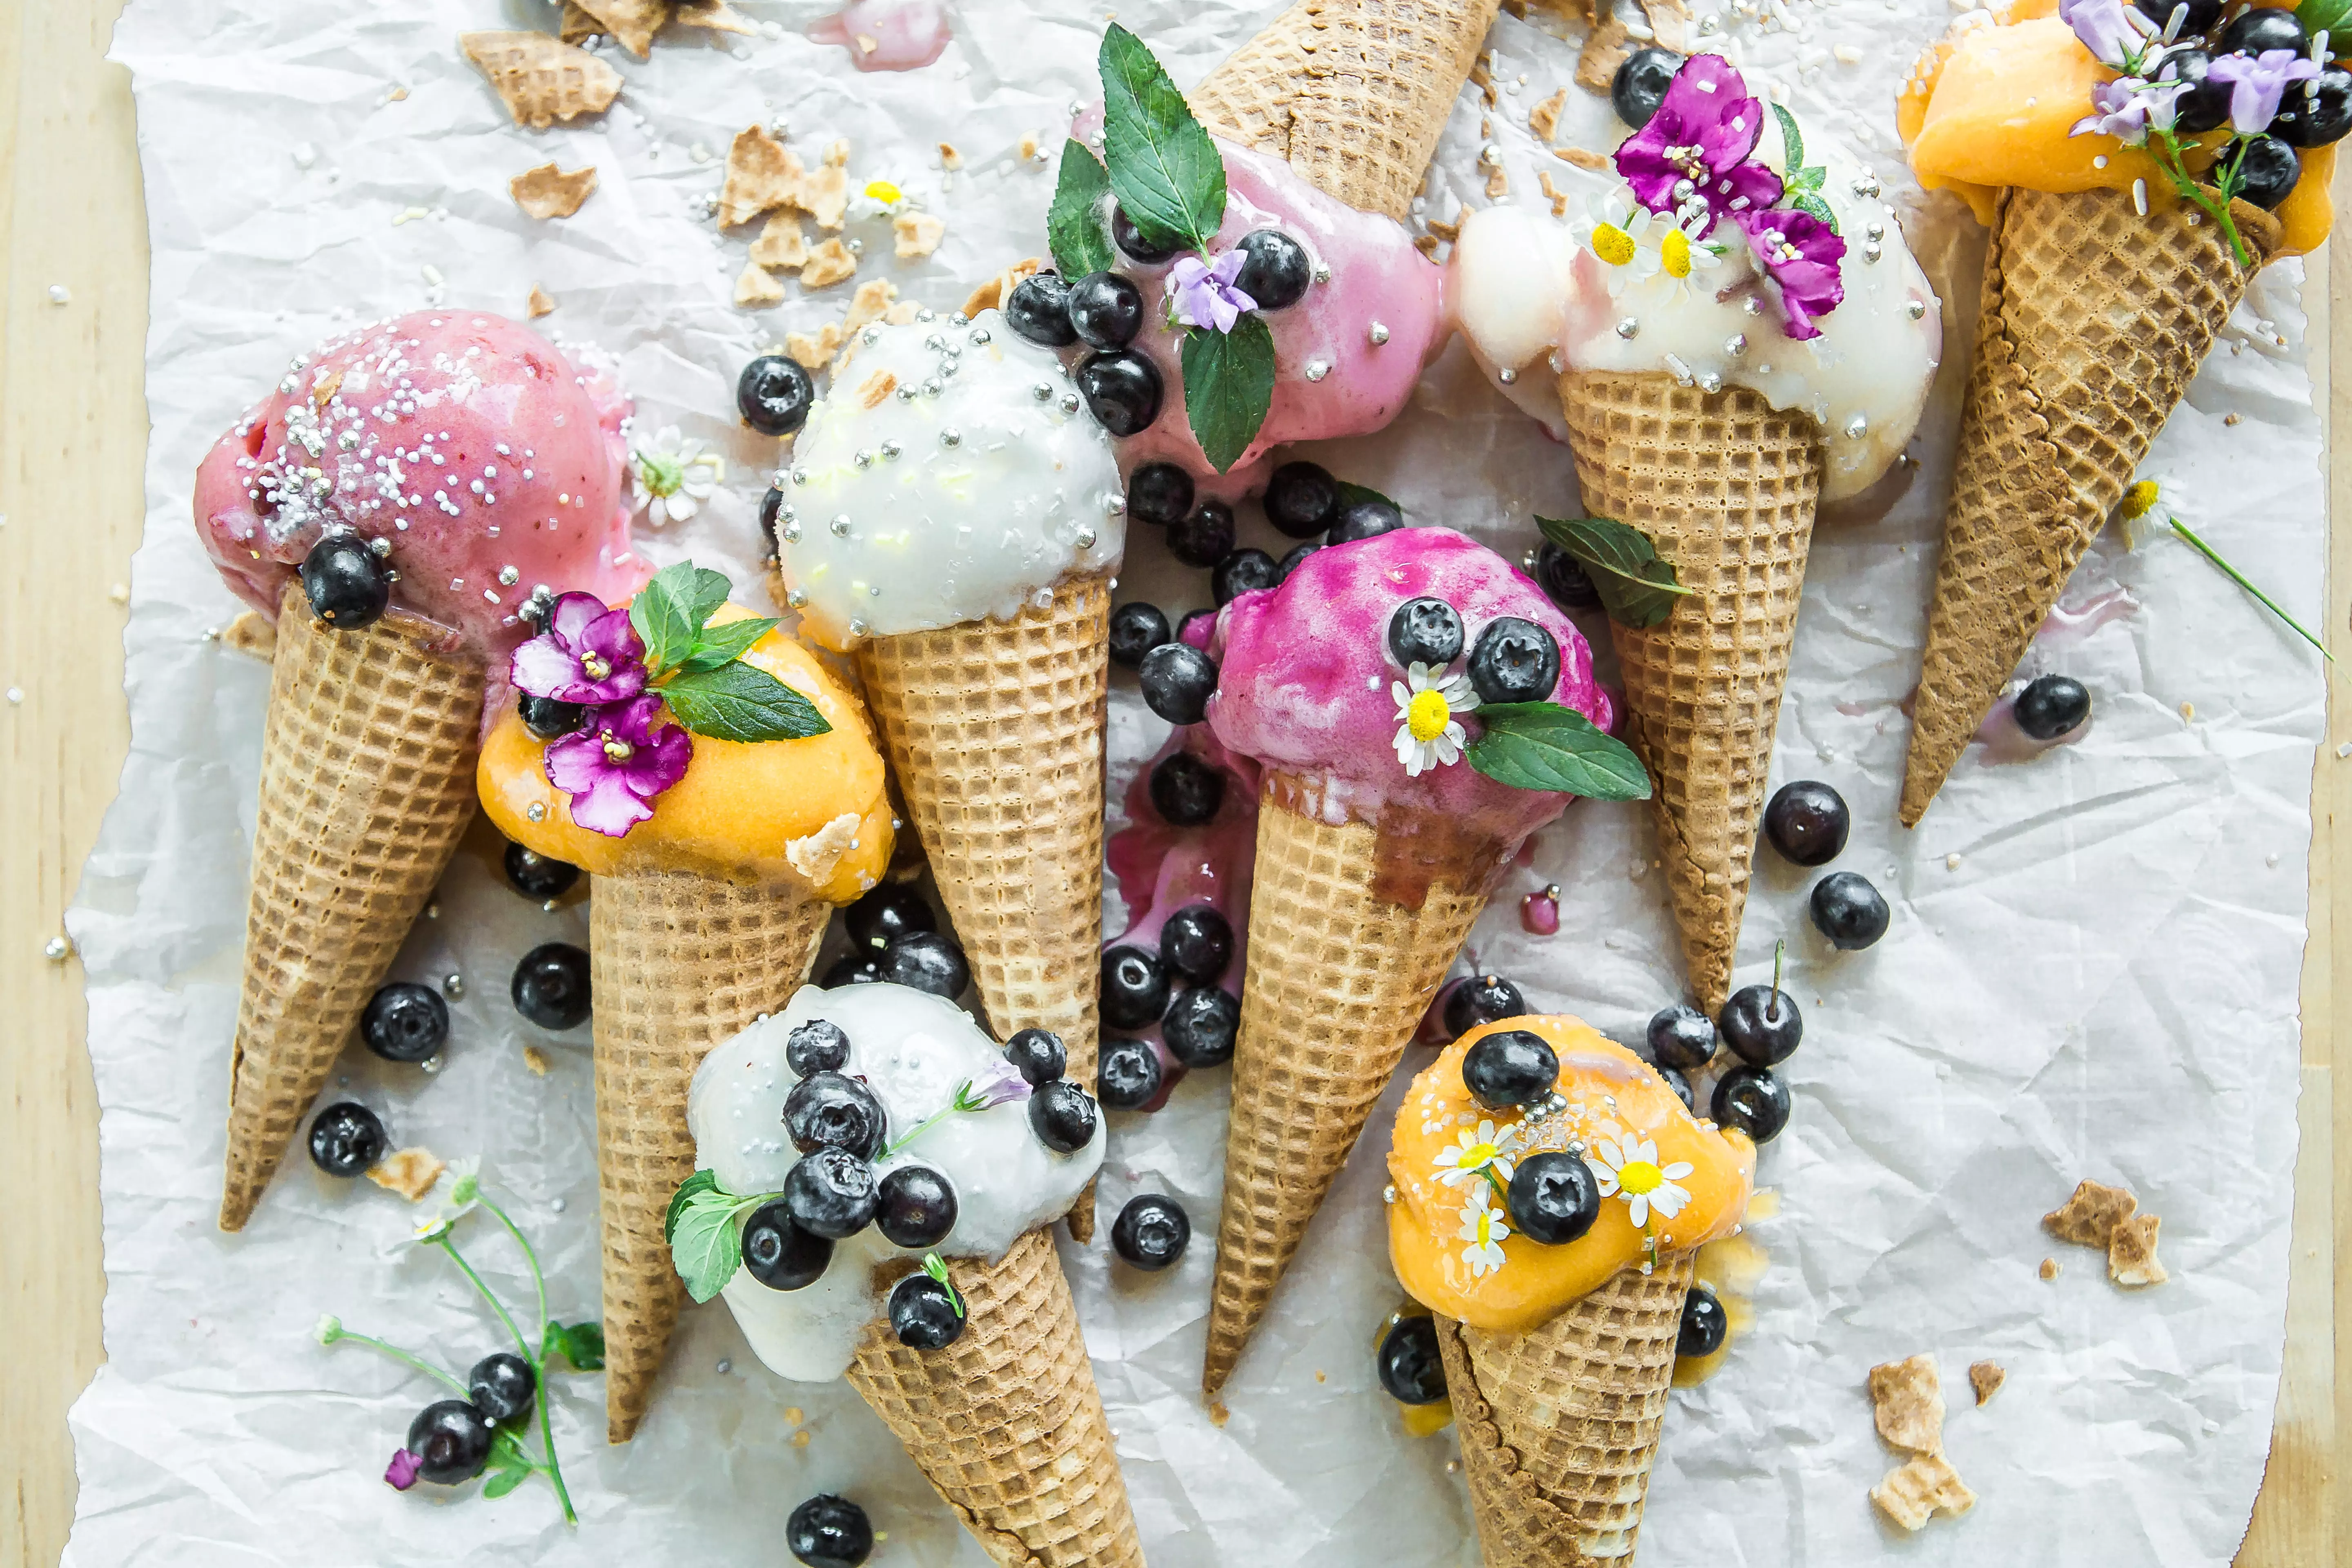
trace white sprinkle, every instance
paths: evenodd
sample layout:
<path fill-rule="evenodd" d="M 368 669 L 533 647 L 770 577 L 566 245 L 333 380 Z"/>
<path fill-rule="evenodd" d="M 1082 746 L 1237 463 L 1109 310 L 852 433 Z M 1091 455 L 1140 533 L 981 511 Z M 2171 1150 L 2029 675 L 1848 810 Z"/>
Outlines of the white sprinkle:
<path fill-rule="evenodd" d="M 410 222 L 425 219 L 430 216 L 428 209 L 419 206 L 408 206 L 394 216 L 391 220 L 393 226 L 399 226 Z"/>
<path fill-rule="evenodd" d="M 72 951 L 67 937 L 56 936 L 47 940 L 43 950 L 45 956 L 52 962 L 62 962 Z"/>
<path fill-rule="evenodd" d="M 1947 855 L 1945 862 L 1948 869 L 1958 869 L 1962 861 L 1962 856 L 1958 852 L 1951 852 Z"/>
<path fill-rule="evenodd" d="M 61 306 L 70 302 L 71 297 L 69 289 L 64 284 L 51 284 L 47 290 L 47 296 L 51 303 Z"/>
<path fill-rule="evenodd" d="M 2143 177 L 2135 179 L 2132 188 L 2133 197 L 2137 215 L 2145 217 L 2149 214 L 2147 181 Z"/>
<path fill-rule="evenodd" d="M 7 689 L 5 693 L 6 699 L 12 705 L 23 703 L 25 695 L 21 688 L 12 686 Z"/>

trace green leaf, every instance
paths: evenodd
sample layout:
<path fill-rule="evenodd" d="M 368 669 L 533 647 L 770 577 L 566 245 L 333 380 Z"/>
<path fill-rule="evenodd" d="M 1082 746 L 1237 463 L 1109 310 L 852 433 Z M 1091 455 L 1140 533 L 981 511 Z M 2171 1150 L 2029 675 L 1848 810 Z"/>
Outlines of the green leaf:
<path fill-rule="evenodd" d="M 705 1168 L 698 1170 L 680 1184 L 667 1205 L 664 1225 L 665 1240 L 673 1240 L 679 1217 L 699 1194 L 719 1192 L 714 1170 Z"/>
<path fill-rule="evenodd" d="M 1825 166 L 1815 165 L 1799 169 L 1784 183 L 1787 190 L 1801 193 L 1818 193 L 1824 184 L 1826 174 Z"/>
<path fill-rule="evenodd" d="M 1784 145 L 1784 167 L 1793 174 L 1802 168 L 1804 147 L 1802 136 L 1793 114 L 1784 105 L 1775 102 L 1771 107 L 1782 134 Z"/>
<path fill-rule="evenodd" d="M 688 563 L 678 563 L 657 573 L 635 597 L 630 609 L 630 621 L 645 647 L 648 670 L 656 676 L 687 658 L 703 619 L 695 616 L 698 569 Z"/>
<path fill-rule="evenodd" d="M 484 1483 L 481 1495 L 488 1500 L 499 1499 L 514 1491 L 532 1473 L 529 1468 L 505 1468 L 494 1472 Z"/>
<path fill-rule="evenodd" d="M 2324 29 L 2338 37 L 2342 36 L 2347 16 L 2352 14 L 2352 0 L 2304 0 L 2294 14 L 2304 24 L 2306 34 L 2315 34 Z"/>
<path fill-rule="evenodd" d="M 682 674 L 697 674 L 718 668 L 737 659 L 779 622 L 772 618 L 752 617 L 706 627 L 698 634 L 691 653 L 679 666 Z"/>
<path fill-rule="evenodd" d="M 599 1321 L 584 1321 L 568 1326 L 551 1321 L 548 1325 L 541 1350 L 542 1361 L 560 1355 L 577 1371 L 589 1373 L 604 1369 L 605 1352 L 604 1337 Z"/>
<path fill-rule="evenodd" d="M 943 1288 L 960 1318 L 967 1318 L 969 1314 L 965 1302 L 950 1278 L 946 1264 L 937 1252 L 929 1252 L 925 1257 L 922 1266 L 924 1272 Z"/>
<path fill-rule="evenodd" d="M 1066 140 L 1055 194 L 1047 220 L 1049 247 L 1058 270 L 1069 281 L 1112 268 L 1116 260 L 1100 211 L 1102 199 L 1111 189 L 1108 175 L 1090 150 L 1075 139 Z"/>
<path fill-rule="evenodd" d="M 1226 201 L 1225 172 L 1215 146 L 1159 62 L 1135 35 L 1114 23 L 1106 31 L 1097 58 L 1105 97 L 1105 146 L 1110 187 L 1128 218 L 1150 238 L 1204 249 L 1221 226 Z"/>
<path fill-rule="evenodd" d="M 1231 468 L 1255 441 L 1269 407 L 1276 379 L 1276 356 L 1270 332 L 1260 316 L 1247 313 L 1228 334 L 1197 328 L 1187 332 L 1181 352 L 1187 415 L 1194 436 L 1212 466 L 1221 473 Z"/>
<path fill-rule="evenodd" d="M 1822 222 L 1833 235 L 1840 232 L 1834 213 L 1821 197 L 1809 192 L 1801 192 L 1790 198 L 1790 205 L 1795 209 L 1805 213 Z"/>
<path fill-rule="evenodd" d="M 1638 757 L 1622 742 L 1599 730 L 1581 713 L 1551 701 L 1485 705 L 1474 711 L 1483 732 L 1466 747 L 1465 757 L 1475 770 L 1511 787 L 1570 793 L 1597 800 L 1648 799 L 1652 784 Z"/>
<path fill-rule="evenodd" d="M 697 1194 L 678 1215 L 670 1238 L 674 1268 L 696 1302 L 705 1302 L 717 1296 L 741 1264 L 740 1237 L 734 1221 L 740 1200 L 714 1190 Z"/>
<path fill-rule="evenodd" d="M 1689 596 L 1693 591 L 1681 586 L 1672 565 L 1659 557 L 1650 538 L 1626 524 L 1604 518 L 1553 519 L 1536 518 L 1540 531 L 1584 566 L 1612 620 L 1639 630 L 1654 626 L 1667 619 L 1677 597 Z"/>
<path fill-rule="evenodd" d="M 679 675 L 657 689 L 677 721 L 693 734 L 741 742 L 804 738 L 830 732 L 831 725 L 807 698 L 762 670 L 739 661 L 709 670 Z"/>
<path fill-rule="evenodd" d="M 1401 513 L 1402 510 L 1391 499 L 1371 488 L 1346 481 L 1334 481 L 1339 509 L 1364 502 L 1376 502 L 1396 508 Z"/>

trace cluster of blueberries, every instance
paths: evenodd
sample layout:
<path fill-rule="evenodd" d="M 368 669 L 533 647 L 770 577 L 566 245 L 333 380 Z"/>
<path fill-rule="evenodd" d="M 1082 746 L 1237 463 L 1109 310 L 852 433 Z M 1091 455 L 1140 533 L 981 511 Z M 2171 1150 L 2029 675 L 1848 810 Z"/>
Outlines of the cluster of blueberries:
<path fill-rule="evenodd" d="M 479 1474 L 488 1462 L 499 1427 L 518 1427 L 530 1417 L 537 1392 L 537 1373 L 530 1362 L 512 1352 L 495 1352 L 478 1361 L 467 1376 L 468 1397 L 438 1400 L 416 1415 L 406 1434 L 404 1449 L 418 1458 L 417 1475 L 437 1485 L 457 1485 Z"/>
<path fill-rule="evenodd" d="M 1401 510 L 1385 498 L 1344 485 L 1318 464 L 1296 460 L 1277 467 L 1269 478 L 1262 506 L 1270 524 L 1285 536 L 1300 542 L 1278 561 L 1264 550 L 1235 548 L 1235 520 L 1232 508 L 1221 500 L 1198 498 L 1193 479 L 1183 468 L 1163 461 L 1139 465 L 1129 477 L 1126 497 L 1128 517 L 1165 530 L 1170 553 L 1184 564 L 1210 570 L 1213 595 L 1220 607 L 1244 592 L 1276 586 L 1318 548 L 1376 536 L 1404 526 Z"/>
<path fill-rule="evenodd" d="M 1210 1068 L 1230 1062 L 1234 1050 L 1240 1004 L 1220 984 L 1234 958 L 1236 940 L 1229 921 L 1207 904 L 1181 908 L 1162 924 L 1157 952 L 1129 943 L 1107 948 L 1101 959 L 1100 1008 L 1104 1022 L 1110 1030 L 1143 1029 L 1158 1023 L 1171 1055 L 1186 1068 Z M 1147 1041 L 1108 1037 L 1101 1046 L 1097 1091 L 1103 1104 L 1114 1110 L 1140 1110 L 1158 1097 L 1164 1084 L 1160 1058 Z"/>
<path fill-rule="evenodd" d="M 2162 26 L 2182 14 L 2175 42 L 2154 68 L 2156 82 L 2190 84 L 2176 101 L 2176 132 L 2186 138 L 2217 130 L 2230 121 L 2232 87 L 2208 78 L 2215 57 L 2232 54 L 2254 57 L 2277 49 L 2307 56 L 2313 40 L 2294 11 L 2259 6 L 2246 10 L 2216 31 L 2225 8 L 2222 0 L 2133 0 L 2136 8 Z M 2237 195 L 2263 209 L 2276 208 L 2296 186 L 2303 170 L 2299 152 L 2334 143 L 2352 132 L 2352 72 L 2327 61 L 2311 82 L 2288 85 L 2274 118 L 2263 132 L 2243 140 Z"/>

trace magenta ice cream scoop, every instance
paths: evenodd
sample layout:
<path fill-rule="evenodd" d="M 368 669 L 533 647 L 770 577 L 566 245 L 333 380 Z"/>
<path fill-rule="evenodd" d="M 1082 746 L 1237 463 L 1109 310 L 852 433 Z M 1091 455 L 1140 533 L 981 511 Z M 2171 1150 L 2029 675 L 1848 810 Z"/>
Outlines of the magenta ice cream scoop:
<path fill-rule="evenodd" d="M 321 534 L 339 529 L 388 542 L 394 605 L 449 627 L 484 653 L 509 648 L 531 632 L 516 612 L 538 584 L 616 601 L 635 592 L 647 572 L 631 554 L 623 422 L 632 407 L 605 367 L 574 361 L 530 329 L 487 311 L 430 310 L 355 329 L 297 360 L 272 394 L 216 443 L 198 469 L 194 509 L 202 541 L 231 588 L 266 615 L 276 616 L 283 591 Z"/>

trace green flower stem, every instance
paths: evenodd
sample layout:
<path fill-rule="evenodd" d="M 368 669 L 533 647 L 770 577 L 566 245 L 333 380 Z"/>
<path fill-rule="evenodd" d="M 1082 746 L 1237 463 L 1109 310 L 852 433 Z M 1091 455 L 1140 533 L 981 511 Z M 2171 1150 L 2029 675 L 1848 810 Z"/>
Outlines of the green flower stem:
<path fill-rule="evenodd" d="M 2246 146 L 2241 142 L 2236 158 L 2221 175 L 2221 200 L 2217 202 L 2186 172 L 2179 142 L 2171 131 L 2159 131 L 2150 133 L 2149 146 L 2157 152 L 2159 163 L 2179 195 L 2199 206 L 2221 226 L 2241 268 L 2251 271 L 2253 266 L 2228 209 Z"/>
<path fill-rule="evenodd" d="M 560 1468 L 560 1460 L 552 1435 L 547 1346 L 549 1323 L 545 1279 L 533 1247 L 504 1210 L 485 1194 L 478 1194 L 478 1202 L 494 1215 L 516 1241 L 530 1268 L 536 1294 L 538 1317 L 537 1349 L 526 1348 L 524 1353 L 536 1371 L 539 1388 L 538 1416 L 546 1458 L 544 1466 L 534 1463 L 532 1467 L 547 1476 L 556 1493 L 567 1523 L 576 1526 L 578 1519 Z"/>
<path fill-rule="evenodd" d="M 538 1342 L 543 1348 L 549 1321 L 546 1300 L 546 1287 L 542 1272 L 533 1248 L 506 1212 L 485 1194 L 478 1194 L 478 1202 L 495 1216 L 519 1245 L 530 1272 L 536 1294 L 539 1323 Z"/>
<path fill-rule="evenodd" d="M 971 1088 L 971 1079 L 966 1079 L 959 1085 L 949 1105 L 934 1113 L 904 1135 L 887 1143 L 877 1160 L 886 1159 L 908 1147 L 933 1126 L 950 1115 L 961 1111 L 977 1110 L 981 1107 L 966 1105 L 966 1098 Z"/>
<path fill-rule="evenodd" d="M 2170 527 L 2214 565 L 2316 649 L 2326 661 L 2333 665 L 2335 660 L 2322 640 L 2303 626 L 2217 552 L 2211 546 L 2186 525 L 2176 519 L 2170 521 Z"/>
<path fill-rule="evenodd" d="M 341 1329 L 329 1343 L 335 1343 L 346 1341 L 364 1344 L 450 1387 L 462 1398 L 471 1397 L 469 1388 L 453 1375 L 409 1352 L 373 1336 Z"/>
<path fill-rule="evenodd" d="M 524 1338 L 519 1327 L 502 1303 L 457 1249 L 448 1232 L 445 1231 L 432 1243 L 445 1250 L 476 1289 L 513 1337 L 523 1358 L 536 1363 L 538 1352 Z"/>

